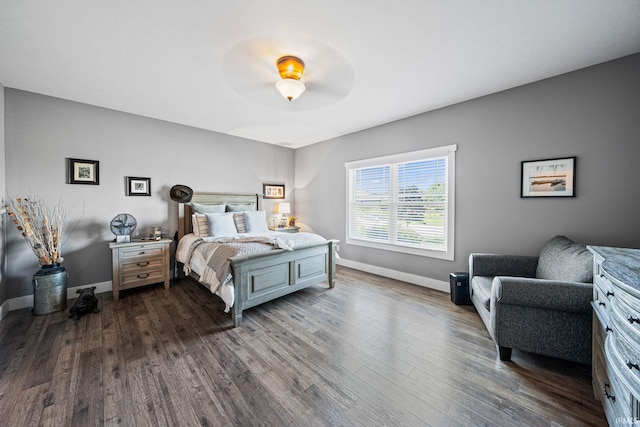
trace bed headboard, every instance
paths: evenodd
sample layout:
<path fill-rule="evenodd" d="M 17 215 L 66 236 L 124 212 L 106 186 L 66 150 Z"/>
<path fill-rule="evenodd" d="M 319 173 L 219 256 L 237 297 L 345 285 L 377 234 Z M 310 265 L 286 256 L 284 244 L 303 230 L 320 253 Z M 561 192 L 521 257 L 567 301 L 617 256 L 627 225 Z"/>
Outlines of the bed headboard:
<path fill-rule="evenodd" d="M 191 203 L 207 205 L 217 205 L 221 204 L 232 205 L 253 205 L 255 210 L 261 210 L 261 205 L 260 203 L 261 199 L 260 194 L 236 193 L 194 192 L 190 203 L 178 203 L 178 239 L 191 232 L 193 227 L 192 220 L 192 216 L 193 212 Z"/>

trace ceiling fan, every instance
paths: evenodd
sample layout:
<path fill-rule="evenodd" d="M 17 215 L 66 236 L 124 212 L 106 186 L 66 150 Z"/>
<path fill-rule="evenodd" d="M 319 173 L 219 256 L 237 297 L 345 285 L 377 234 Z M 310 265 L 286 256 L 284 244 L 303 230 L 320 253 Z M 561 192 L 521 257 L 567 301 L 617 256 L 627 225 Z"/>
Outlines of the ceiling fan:
<path fill-rule="evenodd" d="M 341 101 L 351 92 L 354 82 L 354 70 L 345 58 L 334 49 L 320 42 L 308 40 L 296 40 L 295 47 L 276 39 L 261 38 L 246 40 L 233 47 L 224 57 L 222 66 L 224 77 L 232 89 L 242 96 L 256 103 L 284 110 L 302 111 L 323 108 Z M 295 96 L 291 96 L 292 103 L 288 100 L 288 96 L 279 94 L 276 85 L 293 87 Z M 279 70 L 278 61 L 283 70 Z M 290 77 L 281 78 L 283 74 Z"/>

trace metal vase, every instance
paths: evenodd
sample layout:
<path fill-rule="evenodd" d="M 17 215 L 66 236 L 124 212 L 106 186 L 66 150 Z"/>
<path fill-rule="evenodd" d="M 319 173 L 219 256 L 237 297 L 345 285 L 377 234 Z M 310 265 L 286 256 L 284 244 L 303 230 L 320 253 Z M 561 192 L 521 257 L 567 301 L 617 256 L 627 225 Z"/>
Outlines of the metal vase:
<path fill-rule="evenodd" d="M 52 265 L 43 265 L 40 270 L 34 274 L 33 278 L 34 300 L 33 313 L 36 315 L 42 315 L 56 312 L 67 309 L 67 286 L 68 274 L 65 268 L 57 264 Z"/>

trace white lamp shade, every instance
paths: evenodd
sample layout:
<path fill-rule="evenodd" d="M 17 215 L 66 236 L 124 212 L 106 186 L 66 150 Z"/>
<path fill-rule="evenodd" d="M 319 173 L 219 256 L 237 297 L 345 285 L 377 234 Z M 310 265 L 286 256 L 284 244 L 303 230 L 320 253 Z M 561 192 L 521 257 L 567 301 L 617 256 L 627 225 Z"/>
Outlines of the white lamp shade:
<path fill-rule="evenodd" d="M 302 81 L 289 78 L 279 80 L 276 84 L 276 88 L 284 98 L 290 101 L 297 99 L 305 90 L 306 88 Z"/>
<path fill-rule="evenodd" d="M 278 204 L 278 213 L 281 214 L 289 214 L 291 213 L 291 209 L 290 204 L 291 203 L 285 202 Z"/>

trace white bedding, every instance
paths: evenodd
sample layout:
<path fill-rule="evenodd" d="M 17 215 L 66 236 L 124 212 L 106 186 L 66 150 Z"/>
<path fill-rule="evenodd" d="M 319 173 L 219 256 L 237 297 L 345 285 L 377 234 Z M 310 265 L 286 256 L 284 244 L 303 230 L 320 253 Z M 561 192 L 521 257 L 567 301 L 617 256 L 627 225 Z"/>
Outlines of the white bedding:
<path fill-rule="evenodd" d="M 228 312 L 234 303 L 234 291 L 231 270 L 227 260 L 229 256 L 235 256 L 236 252 L 246 255 L 270 251 L 276 249 L 294 250 L 301 247 L 327 242 L 324 238 L 312 233 L 287 233 L 270 231 L 261 233 L 243 233 L 230 237 L 208 237 L 200 238 L 191 233 L 187 234 L 179 241 L 176 253 L 176 260 L 184 264 L 186 275 L 192 271 L 198 274 L 202 283 L 208 286 L 211 291 L 222 298 L 226 305 L 224 312 Z"/>

